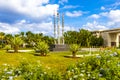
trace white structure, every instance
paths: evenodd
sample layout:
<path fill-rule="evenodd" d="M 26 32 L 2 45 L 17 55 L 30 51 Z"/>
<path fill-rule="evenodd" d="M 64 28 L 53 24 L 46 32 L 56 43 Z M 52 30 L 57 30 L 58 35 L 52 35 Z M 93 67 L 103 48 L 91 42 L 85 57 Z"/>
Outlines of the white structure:
<path fill-rule="evenodd" d="M 64 14 L 62 14 L 62 34 L 61 35 L 63 36 L 60 36 L 60 15 L 57 11 L 57 15 L 56 16 L 54 12 L 54 38 L 56 39 L 57 36 L 57 42 L 55 39 L 54 43 L 57 44 L 62 45 L 60 44 L 64 45 L 64 35 L 63 37 L 64 31 Z M 56 24 L 56 20 L 57 22 L 57 27 Z"/>
<path fill-rule="evenodd" d="M 92 33 L 97 36 L 97 37 L 102 36 L 102 37 L 104 40 L 104 46 L 113 47 L 114 46 L 115 47 L 119 47 L 120 43 L 120 28 L 116 28 L 118 29 L 113 29 L 100 31 L 93 31 Z"/>

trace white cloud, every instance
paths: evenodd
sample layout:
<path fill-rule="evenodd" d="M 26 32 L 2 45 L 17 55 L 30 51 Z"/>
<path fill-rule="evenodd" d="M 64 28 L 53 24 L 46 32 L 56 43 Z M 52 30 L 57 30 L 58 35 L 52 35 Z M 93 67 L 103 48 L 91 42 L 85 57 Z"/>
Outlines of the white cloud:
<path fill-rule="evenodd" d="M 107 19 L 107 26 L 116 26 L 116 24 L 120 23 L 120 10 L 110 10 L 109 12 L 105 12 L 98 14 L 102 17 L 108 18 Z"/>
<path fill-rule="evenodd" d="M 86 29 L 91 31 L 96 30 L 104 30 L 108 29 L 108 28 L 104 26 L 99 24 L 98 22 L 94 21 L 91 23 L 89 22 L 82 26 L 84 27 L 81 28 Z"/>
<path fill-rule="evenodd" d="M 92 18 L 96 19 L 100 18 L 100 16 L 96 14 L 94 14 L 89 17 Z"/>
<path fill-rule="evenodd" d="M 14 26 L 6 23 L 0 23 L 0 32 L 8 33 L 12 34 L 13 33 L 18 33 L 20 30 L 18 28 L 14 27 L 12 27 Z"/>
<path fill-rule="evenodd" d="M 67 10 L 66 15 L 66 16 L 73 17 L 77 17 L 82 16 L 83 12 L 82 11 L 78 11 L 68 12 Z"/>
<path fill-rule="evenodd" d="M 70 5 L 66 5 L 62 8 L 64 9 L 68 9 L 77 8 L 80 6 L 75 5 L 77 6 Z"/>
<path fill-rule="evenodd" d="M 21 32 L 22 31 L 27 32 L 28 31 L 32 31 L 34 33 L 43 33 L 44 35 L 48 35 L 53 36 L 53 31 L 54 31 L 53 27 L 53 23 L 52 22 L 48 22 L 36 23 L 27 23 L 27 21 L 26 20 L 22 20 L 20 21 L 15 23 L 15 24 L 1 23 L 0 24 L 0 32 L 8 33 L 12 34 L 16 34 Z M 71 30 L 75 30 L 75 28 L 74 27 L 66 26 L 65 25 L 64 30 L 65 32 Z M 62 29 L 60 25 L 60 34 L 62 31 Z"/>
<path fill-rule="evenodd" d="M 59 2 L 58 3 L 63 5 L 63 4 L 68 2 L 68 0 L 59 0 Z"/>
<path fill-rule="evenodd" d="M 105 7 L 103 6 L 102 5 L 101 10 L 105 10 Z"/>
<path fill-rule="evenodd" d="M 59 6 L 60 5 L 54 4 L 48 4 L 49 2 L 49 0 L 0 0 L 0 8 L 4 8 L 2 9 L 6 8 L 19 13 L 31 16 L 37 18 L 35 17 L 39 18 L 53 15 L 53 11 L 56 10 L 58 10 Z"/>

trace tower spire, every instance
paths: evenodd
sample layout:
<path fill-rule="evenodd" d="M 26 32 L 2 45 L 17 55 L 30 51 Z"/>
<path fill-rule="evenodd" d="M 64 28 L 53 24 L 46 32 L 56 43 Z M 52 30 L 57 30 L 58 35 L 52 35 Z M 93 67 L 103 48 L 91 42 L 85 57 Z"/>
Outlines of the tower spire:
<path fill-rule="evenodd" d="M 64 12 L 62 15 L 62 43 L 64 46 Z"/>
<path fill-rule="evenodd" d="M 59 13 L 57 11 L 57 25 L 58 23 L 57 28 L 58 40 L 58 44 L 60 44 L 60 24 Z"/>
<path fill-rule="evenodd" d="M 54 12 L 54 16 L 53 14 L 54 18 L 54 42 L 56 45 L 56 19 L 55 10 Z"/>

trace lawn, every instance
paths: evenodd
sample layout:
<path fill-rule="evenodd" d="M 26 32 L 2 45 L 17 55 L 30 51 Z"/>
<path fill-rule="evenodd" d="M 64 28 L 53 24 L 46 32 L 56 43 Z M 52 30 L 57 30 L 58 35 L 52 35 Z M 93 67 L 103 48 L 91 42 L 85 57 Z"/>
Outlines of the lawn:
<path fill-rule="evenodd" d="M 84 59 L 80 58 L 67 58 L 63 56 L 70 55 L 71 55 L 71 52 L 68 51 L 64 52 L 51 52 L 47 54 L 49 55 L 45 56 L 36 56 L 35 57 L 34 52 L 24 53 L 6 53 L 6 51 L 4 50 L 0 50 L 0 66 L 6 64 L 8 64 L 14 66 L 18 66 L 20 62 L 24 61 L 25 59 L 26 61 L 31 63 L 31 62 L 35 63 L 34 62 L 40 63 L 44 68 L 50 68 L 52 70 L 64 72 L 64 70 L 70 65 L 74 65 L 77 61 L 81 61 Z M 80 52 L 77 54 L 81 54 Z"/>
<path fill-rule="evenodd" d="M 90 79 L 95 80 L 111 80 L 116 79 L 114 80 L 119 80 L 120 72 L 120 61 L 119 63 L 120 55 L 120 50 L 118 49 L 111 50 L 113 49 L 110 50 L 91 52 L 93 54 L 100 54 L 96 56 L 77 58 L 67 58 L 63 56 L 70 55 L 71 55 L 71 52 L 68 51 L 64 52 L 51 52 L 46 56 L 36 56 L 34 52 L 24 53 L 6 53 L 6 51 L 4 50 L 0 50 L 0 79 L 8 80 L 9 79 L 14 80 L 12 79 L 19 80 L 72 80 L 82 80 L 82 79 L 86 80 Z M 78 54 L 87 54 L 90 52 L 83 52 L 79 51 Z M 12 66 L 14 67 L 9 67 L 8 64 Z M 24 63 L 21 63 L 21 62 L 25 62 L 25 66 Z M 112 76 L 113 74 L 114 72 L 114 76 Z M 27 61 L 27 65 L 26 63 Z M 37 66 L 36 64 L 37 62 Z M 6 65 L 7 63 L 7 67 Z M 104 70 L 104 74 L 103 72 Z"/>

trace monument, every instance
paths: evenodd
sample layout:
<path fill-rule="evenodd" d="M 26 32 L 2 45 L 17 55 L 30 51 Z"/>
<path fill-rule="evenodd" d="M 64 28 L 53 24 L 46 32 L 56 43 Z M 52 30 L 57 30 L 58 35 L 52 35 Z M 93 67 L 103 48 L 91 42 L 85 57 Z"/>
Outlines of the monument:
<path fill-rule="evenodd" d="M 50 50 L 53 51 L 64 51 L 68 50 L 67 45 L 65 45 L 64 40 L 64 35 L 63 37 L 64 31 L 64 14 L 62 14 L 62 28 L 61 26 L 62 30 L 60 30 L 60 13 L 59 15 L 58 11 L 56 15 L 54 11 L 54 44 L 50 46 Z M 62 31 L 61 35 L 60 32 L 60 31 Z M 57 23 L 56 24 L 56 22 L 57 22 Z"/>

